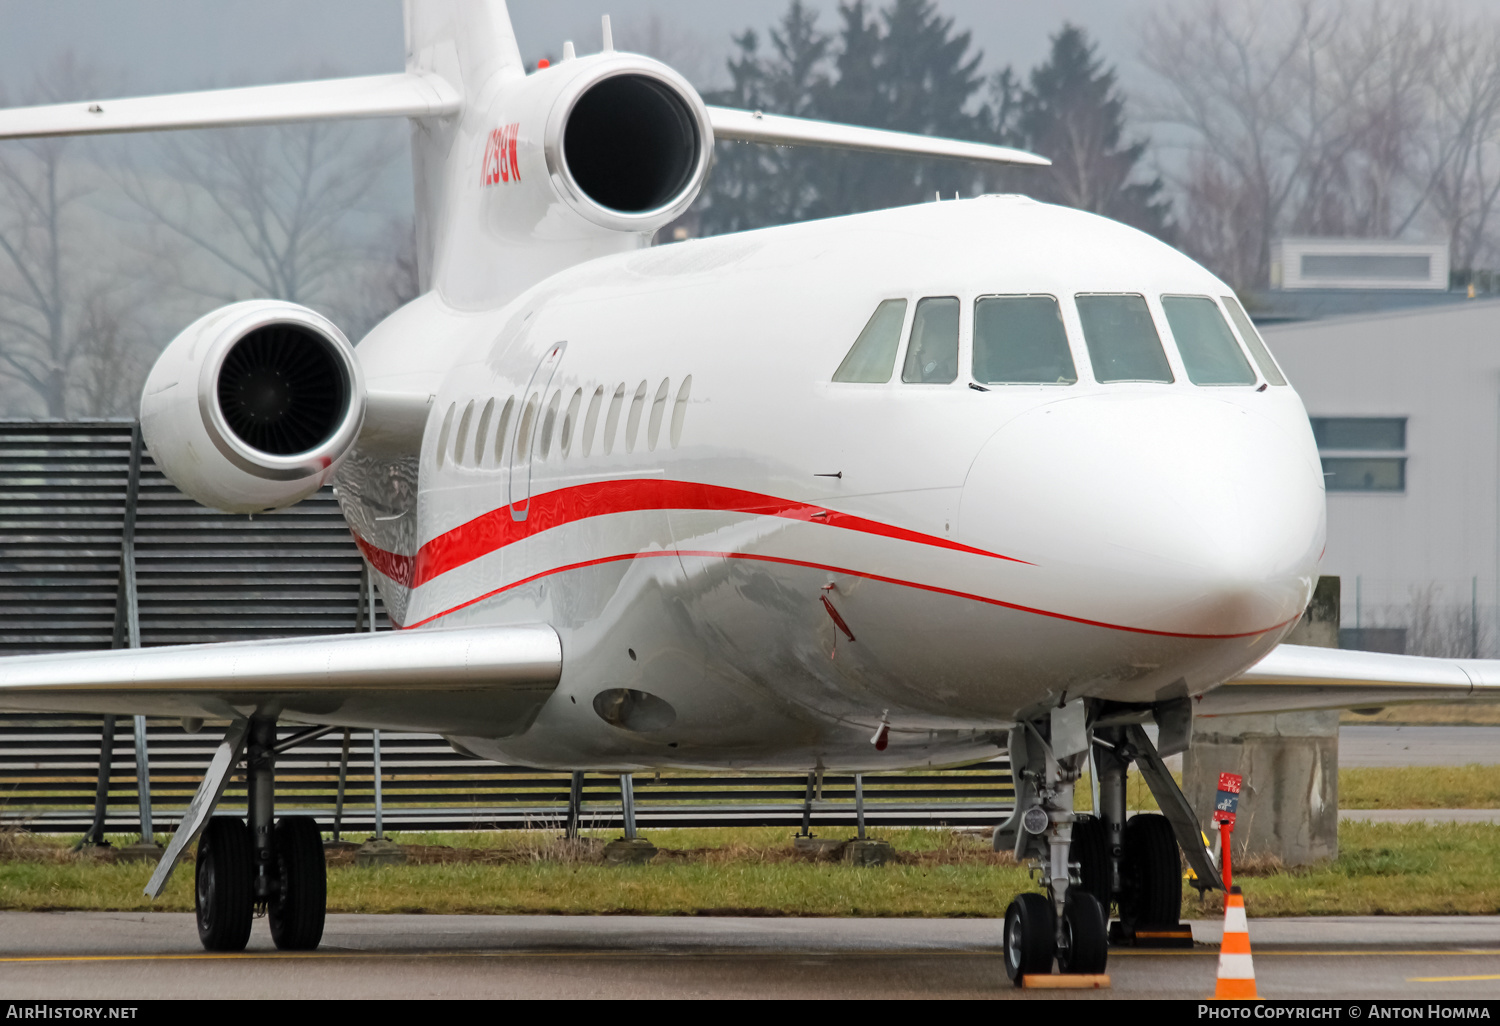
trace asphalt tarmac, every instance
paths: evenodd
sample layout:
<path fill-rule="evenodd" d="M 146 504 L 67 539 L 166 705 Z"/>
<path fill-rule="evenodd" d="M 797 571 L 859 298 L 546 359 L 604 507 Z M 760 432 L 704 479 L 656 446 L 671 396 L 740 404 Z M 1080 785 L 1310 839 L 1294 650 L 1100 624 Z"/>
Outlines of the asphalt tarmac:
<path fill-rule="evenodd" d="M 1362 767 L 1455 766 L 1500 763 L 1500 726 L 1442 726 L 1422 725 L 1408 726 L 1343 724 L 1339 734 L 1339 763 L 1341 767 Z"/>
<path fill-rule="evenodd" d="M 263 922 L 257 923 L 249 952 L 214 956 L 199 949 L 191 916 L 183 914 L 0 913 L 0 999 L 284 998 L 291 999 L 507 998 L 1030 998 L 1204 998 L 1215 986 L 1218 923 L 1196 923 L 1196 949 L 1166 952 L 1115 950 L 1110 959 L 1111 988 L 1105 991 L 1021 992 L 1006 981 L 998 952 L 999 921 L 505 916 L 331 915 L 323 946 L 313 954 L 277 954 Z M 1500 999 L 1500 917 L 1251 920 L 1251 941 L 1261 996 L 1275 998 L 1424 999 Z"/>

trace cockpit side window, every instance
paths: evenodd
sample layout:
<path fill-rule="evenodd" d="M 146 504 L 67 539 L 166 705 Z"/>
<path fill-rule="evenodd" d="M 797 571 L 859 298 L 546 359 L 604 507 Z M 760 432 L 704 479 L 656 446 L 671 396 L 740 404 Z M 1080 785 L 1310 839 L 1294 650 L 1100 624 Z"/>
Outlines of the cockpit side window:
<path fill-rule="evenodd" d="M 975 301 L 973 371 L 975 381 L 988 384 L 1024 383 L 1074 384 L 1077 377 L 1057 299 L 1051 295 L 984 296 Z"/>
<path fill-rule="evenodd" d="M 1144 297 L 1137 294 L 1078 294 L 1075 299 L 1096 380 L 1102 383 L 1125 382 L 1148 382 L 1171 383 L 1175 380 Z"/>
<path fill-rule="evenodd" d="M 1256 375 L 1238 344 L 1214 301 L 1207 297 L 1183 296 L 1162 296 L 1162 307 L 1190 381 L 1198 385 L 1253 385 L 1257 383 Z"/>
<path fill-rule="evenodd" d="M 1285 386 L 1287 381 L 1279 369 L 1260 335 L 1236 298 L 1232 296 L 1224 296 L 1222 300 L 1241 337 L 1246 344 L 1265 378 L 1272 386 Z"/>
<path fill-rule="evenodd" d="M 836 382 L 885 383 L 890 381 L 898 349 L 907 306 L 906 299 L 894 299 L 881 302 L 831 379 Z"/>
<path fill-rule="evenodd" d="M 949 384 L 957 379 L 958 366 L 960 301 L 954 297 L 923 298 L 916 306 L 902 381 L 909 383 Z"/>

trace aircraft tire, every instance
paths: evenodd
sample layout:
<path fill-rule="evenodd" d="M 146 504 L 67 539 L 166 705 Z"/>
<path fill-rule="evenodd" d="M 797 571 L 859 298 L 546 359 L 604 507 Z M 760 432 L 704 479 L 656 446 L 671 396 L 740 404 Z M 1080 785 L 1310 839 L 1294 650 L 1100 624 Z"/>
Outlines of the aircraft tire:
<path fill-rule="evenodd" d="M 249 938 L 253 914 L 253 855 L 250 834 L 243 819 L 229 817 L 213 817 L 209 822 L 198 842 L 195 871 L 195 913 L 200 941 L 206 950 L 228 952 L 244 950 Z"/>
<path fill-rule="evenodd" d="M 1181 858 L 1172 828 L 1165 816 L 1158 814 L 1140 814 L 1128 819 L 1124 830 L 1121 875 L 1120 918 L 1128 923 L 1160 925 L 1175 924 L 1179 921 L 1182 897 L 1182 879 Z"/>
<path fill-rule="evenodd" d="M 1061 973 L 1078 974 L 1104 973 L 1108 958 L 1108 935 L 1107 920 L 1102 907 L 1095 896 L 1084 888 L 1069 888 L 1063 914 L 1063 930 L 1064 944 L 1058 949 L 1058 962 Z"/>
<path fill-rule="evenodd" d="M 1090 893 L 1096 898 L 1107 919 L 1113 897 L 1111 889 L 1108 826 L 1103 820 L 1094 816 L 1078 816 L 1072 827 L 1072 840 L 1070 848 L 1070 861 L 1078 864 L 1079 868 L 1081 889 Z"/>
<path fill-rule="evenodd" d="M 1004 947 L 1005 967 L 1008 978 L 1020 987 L 1024 975 L 1050 973 L 1056 952 L 1056 935 L 1055 918 L 1051 901 L 1042 894 L 1024 893 L 1015 898 L 1008 908 L 1004 923 Z"/>
<path fill-rule="evenodd" d="M 326 907 L 326 865 L 320 832 L 314 818 L 305 817 L 284 817 L 275 826 L 274 843 L 277 877 L 277 893 L 268 904 L 267 913 L 273 940 L 279 950 L 315 950 L 319 944 L 324 930 Z"/>

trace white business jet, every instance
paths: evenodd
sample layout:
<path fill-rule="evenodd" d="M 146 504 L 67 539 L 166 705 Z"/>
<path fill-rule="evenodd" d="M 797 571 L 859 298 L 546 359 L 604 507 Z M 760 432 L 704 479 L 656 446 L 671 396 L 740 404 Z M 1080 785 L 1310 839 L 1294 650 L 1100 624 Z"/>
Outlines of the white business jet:
<path fill-rule="evenodd" d="M 321 314 L 279 300 L 236 303 L 199 319 L 168 346 L 145 385 L 140 419 L 153 458 L 183 492 L 216 509 L 252 513 L 287 507 L 331 482 L 397 628 L 392 633 L 9 659 L 0 664 L 0 709 L 225 718 L 233 723 L 147 891 L 154 896 L 195 838 L 199 936 L 210 950 L 242 949 L 259 906 L 281 948 L 313 949 L 322 937 L 326 875 L 315 822 L 274 815 L 274 757 L 339 726 L 436 731 L 464 752 L 539 767 L 625 771 L 669 767 L 877 770 L 959 763 L 1010 750 L 1018 809 L 996 839 L 1040 866 L 1047 893 L 1018 897 L 1004 924 L 1007 973 L 1102 971 L 1110 909 L 1127 925 L 1177 920 L 1180 842 L 1201 879 L 1218 883 L 1191 812 L 1160 758 L 1187 746 L 1191 715 L 1467 697 L 1500 684 L 1498 665 L 1277 647 L 1308 605 L 1325 542 L 1321 466 L 1304 408 L 1226 284 L 1164 243 L 1097 216 L 1007 195 L 943 202 L 651 248 L 652 234 L 687 210 L 709 174 L 715 139 L 1038 165 L 1045 159 L 1005 148 L 708 107 L 676 71 L 610 45 L 527 75 L 500 0 L 415 0 L 408 5 L 405 74 L 0 111 L 0 139 L 400 115 L 411 119 L 423 293 L 354 346 Z M 1124 773 L 1136 761 L 1168 814 L 1125 818 Z M 249 821 L 211 815 L 229 776 L 243 761 L 249 778 Z M 1072 789 L 1091 753 L 1100 769 L 1100 815 L 1074 817 Z"/>

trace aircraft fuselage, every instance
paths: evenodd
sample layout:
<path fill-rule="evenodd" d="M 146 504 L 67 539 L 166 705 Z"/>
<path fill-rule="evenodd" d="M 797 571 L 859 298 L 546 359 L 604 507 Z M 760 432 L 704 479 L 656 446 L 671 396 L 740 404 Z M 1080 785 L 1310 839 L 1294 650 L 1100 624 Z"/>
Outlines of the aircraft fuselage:
<path fill-rule="evenodd" d="M 1015 197 L 983 197 L 698 241 L 594 260 L 550 278 L 499 310 L 458 310 L 433 293 L 393 316 L 357 349 L 372 383 L 424 361 L 435 392 L 418 456 L 355 452 L 338 475 L 346 515 L 401 628 L 549 622 L 563 638 L 563 681 L 529 728 L 508 738 L 454 734 L 466 748 L 495 759 L 575 769 L 694 765 L 801 768 L 936 765 L 992 753 L 1018 714 L 1079 696 L 1142 704 L 1203 692 L 1254 664 L 1291 630 L 1311 594 L 1325 537 L 1321 467 L 1300 398 L 1259 370 L 1243 385 L 1193 385 L 1160 303 L 1164 296 L 1227 298 L 1231 290 L 1177 251 L 1112 221 Z M 1054 297 L 1077 373 L 1074 383 L 992 383 L 975 378 L 975 313 L 983 297 Z M 1144 296 L 1170 366 L 1171 382 L 1099 381 L 1076 302 L 1079 295 Z M 882 302 L 906 301 L 890 382 L 833 381 L 835 371 Z M 957 315 L 958 353 L 953 381 L 925 381 L 911 349 L 922 299 Z M 890 746 L 878 753 L 869 741 L 886 719 Z"/>

